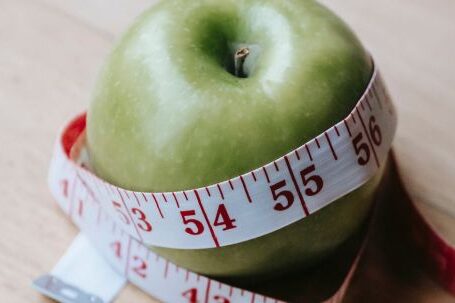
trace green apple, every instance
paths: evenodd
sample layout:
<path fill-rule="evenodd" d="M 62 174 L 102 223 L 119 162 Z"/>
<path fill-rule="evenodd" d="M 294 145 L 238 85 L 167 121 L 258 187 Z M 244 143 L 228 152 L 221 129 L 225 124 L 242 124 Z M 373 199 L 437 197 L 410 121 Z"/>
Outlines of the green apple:
<path fill-rule="evenodd" d="M 372 75 L 372 63 L 367 53 L 349 28 L 329 10 L 312 0 L 168 0 L 160 3 L 143 14 L 117 44 L 102 71 L 88 113 L 87 137 L 91 162 L 96 173 L 105 180 L 128 189 L 155 192 L 185 190 L 213 184 L 252 170 L 272 161 L 304 143 L 347 116 L 363 93 Z M 265 277 L 312 264 L 337 248 L 361 225 L 367 215 L 379 176 L 366 185 L 312 216 L 278 231 L 253 240 L 217 249 L 181 250 L 154 247 L 150 248 L 183 267 L 217 277 Z"/>

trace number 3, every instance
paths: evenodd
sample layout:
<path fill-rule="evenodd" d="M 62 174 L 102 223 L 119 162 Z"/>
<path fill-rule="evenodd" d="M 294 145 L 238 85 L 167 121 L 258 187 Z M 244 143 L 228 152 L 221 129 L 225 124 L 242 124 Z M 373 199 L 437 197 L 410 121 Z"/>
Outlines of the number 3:
<path fill-rule="evenodd" d="M 139 228 L 146 232 L 148 232 L 152 231 L 152 227 L 151 223 L 147 220 L 145 213 L 141 210 L 137 208 L 133 208 L 132 211 L 132 212 L 134 215 L 138 215 L 138 220 L 141 222 L 137 223 L 137 225 Z"/>

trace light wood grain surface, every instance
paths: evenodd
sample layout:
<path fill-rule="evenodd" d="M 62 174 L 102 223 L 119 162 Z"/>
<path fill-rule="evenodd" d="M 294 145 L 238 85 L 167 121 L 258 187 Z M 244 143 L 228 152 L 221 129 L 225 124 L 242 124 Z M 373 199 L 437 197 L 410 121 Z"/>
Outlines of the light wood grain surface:
<path fill-rule="evenodd" d="M 133 0 L 0 0 L 0 190 L 2 197 L 0 215 L 0 302 L 49 302 L 29 287 L 33 278 L 51 269 L 77 232 L 57 207 L 47 189 L 46 176 L 53 143 L 58 130 L 66 119 L 86 108 L 97 71 L 116 38 L 140 11 L 151 5 L 154 1 Z M 355 30 L 373 54 L 383 73 L 399 110 L 400 122 L 395 145 L 399 166 L 403 173 L 407 189 L 434 226 L 455 244 L 455 121 L 455 2 L 451 0 L 325 0 L 324 2 L 342 16 Z M 374 253 L 368 253 L 348 294 L 347 302 L 455 302 L 453 298 L 419 271 L 410 275 L 397 274 L 378 261 Z M 117 302 L 152 302 L 154 301 L 130 285 L 121 294 Z"/>

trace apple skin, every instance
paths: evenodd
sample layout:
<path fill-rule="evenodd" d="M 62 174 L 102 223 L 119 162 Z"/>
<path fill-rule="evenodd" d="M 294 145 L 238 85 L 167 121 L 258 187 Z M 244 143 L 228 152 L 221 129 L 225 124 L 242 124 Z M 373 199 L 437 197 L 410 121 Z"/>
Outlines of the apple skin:
<path fill-rule="evenodd" d="M 363 93 L 372 75 L 372 63 L 367 53 L 350 29 L 328 9 L 311 0 L 194 0 L 166 0 L 146 11 L 119 41 L 102 70 L 88 113 L 87 136 L 91 163 L 97 175 L 114 184 L 131 190 L 159 192 L 185 190 L 213 184 L 249 171 L 272 161 L 304 143 L 347 116 Z M 217 249 L 183 250 L 152 247 L 154 251 L 183 267 L 216 277 L 264 277 L 312 264 L 334 250 L 358 229 L 367 216 L 379 177 L 310 217 L 268 235 L 249 241 Z M 252 50 L 244 65 L 246 79 L 232 75 L 233 55 L 241 45 Z"/>

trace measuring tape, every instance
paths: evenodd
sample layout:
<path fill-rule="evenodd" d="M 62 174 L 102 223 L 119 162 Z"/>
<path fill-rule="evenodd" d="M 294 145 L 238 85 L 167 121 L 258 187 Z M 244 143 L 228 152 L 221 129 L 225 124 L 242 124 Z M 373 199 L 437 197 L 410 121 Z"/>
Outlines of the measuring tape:
<path fill-rule="evenodd" d="M 364 95 L 347 118 L 297 149 L 271 163 L 235 178 L 203 188 L 178 192 L 156 193 L 133 192 L 107 183 L 85 168 L 89 165 L 82 131 L 71 151 L 71 161 L 68 157 L 69 146 L 58 144 L 54 163 L 51 169 L 51 190 L 59 200 L 72 188 L 72 192 L 87 191 L 115 221 L 121 229 L 145 245 L 182 249 L 198 249 L 219 247 L 242 242 L 268 234 L 307 217 L 367 182 L 378 170 L 387 157 L 396 128 L 396 116 L 378 73 L 375 71 Z M 63 135 L 63 140 L 77 128 L 84 128 L 85 117 L 81 116 L 72 122 Z M 70 210 L 77 212 L 79 199 Z M 67 171 L 68 177 L 55 176 Z M 62 168 L 61 162 L 69 164 Z"/>
<path fill-rule="evenodd" d="M 192 190 L 163 193 L 150 193 L 129 191 L 108 183 L 91 172 L 85 141 L 85 114 L 78 116 L 67 125 L 57 142 L 50 170 L 49 184 L 54 197 L 89 241 L 81 236 L 70 251 L 72 256 L 63 258 L 57 271 L 64 271 L 79 258 L 87 259 L 100 253 L 107 263 L 104 277 L 98 277 L 102 281 L 119 276 L 106 286 L 109 294 L 95 295 L 99 289 L 89 290 L 93 285 L 85 283 L 91 277 L 85 273 L 77 282 L 57 279 L 58 274 L 42 277 L 35 281 L 35 285 L 41 292 L 63 302 L 103 302 L 111 300 L 127 279 L 151 295 L 165 302 L 279 302 L 274 299 L 218 282 L 191 272 L 171 263 L 150 251 L 147 246 L 158 246 L 182 249 L 197 249 L 219 247 L 247 241 L 272 232 L 309 216 L 362 185 L 374 176 L 385 162 L 396 130 L 397 118 L 392 104 L 376 68 L 364 94 L 348 117 L 305 144 L 273 162 L 243 175 L 217 184 Z M 340 302 L 357 265 L 360 252 L 352 263 L 350 269 L 338 290 L 327 302 Z M 98 268 L 102 262 L 93 257 Z M 89 253 L 91 245 L 97 249 L 93 253 Z"/>

